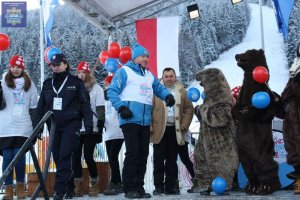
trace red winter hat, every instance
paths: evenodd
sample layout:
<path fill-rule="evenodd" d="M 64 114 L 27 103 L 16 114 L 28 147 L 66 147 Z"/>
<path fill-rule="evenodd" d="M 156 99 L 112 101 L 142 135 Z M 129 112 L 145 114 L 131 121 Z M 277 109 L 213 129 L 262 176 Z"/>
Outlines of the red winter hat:
<path fill-rule="evenodd" d="M 233 96 L 236 100 L 238 96 L 241 88 L 241 86 L 237 86 L 235 87 L 231 90 L 232 97 Z"/>
<path fill-rule="evenodd" d="M 110 85 L 113 77 L 113 75 L 110 75 L 106 77 L 104 81 L 105 85 Z"/>
<path fill-rule="evenodd" d="M 90 73 L 91 71 L 89 65 L 89 63 L 84 61 L 83 61 L 79 63 L 77 67 L 77 71 L 85 71 L 86 73 Z"/>
<path fill-rule="evenodd" d="M 12 56 L 9 62 L 9 67 L 17 66 L 19 68 L 24 69 L 25 67 L 25 65 L 23 57 L 18 55 L 13 55 L 15 56 Z"/>

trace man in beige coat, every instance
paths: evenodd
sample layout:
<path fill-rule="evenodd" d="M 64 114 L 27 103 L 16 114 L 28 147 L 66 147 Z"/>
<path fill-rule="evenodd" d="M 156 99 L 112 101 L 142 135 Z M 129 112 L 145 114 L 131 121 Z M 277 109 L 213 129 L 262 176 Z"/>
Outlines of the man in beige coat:
<path fill-rule="evenodd" d="M 178 154 L 178 145 L 185 145 L 184 135 L 189 128 L 193 115 L 193 106 L 191 102 L 187 97 L 186 91 L 182 84 L 177 80 L 175 72 L 173 68 L 165 68 L 163 71 L 163 75 L 161 83 L 164 84 L 175 98 L 175 105 L 170 108 L 166 107 L 165 103 L 156 97 L 154 97 L 152 116 L 152 127 L 151 142 L 153 143 L 154 153 L 154 182 L 155 190 L 153 191 L 153 195 L 168 194 L 181 194 L 176 185 L 178 174 L 177 158 Z"/>

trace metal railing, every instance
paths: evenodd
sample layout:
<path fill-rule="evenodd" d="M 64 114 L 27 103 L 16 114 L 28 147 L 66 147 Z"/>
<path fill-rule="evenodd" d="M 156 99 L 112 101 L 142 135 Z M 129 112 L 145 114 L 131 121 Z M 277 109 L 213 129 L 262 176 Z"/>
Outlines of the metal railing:
<path fill-rule="evenodd" d="M 31 199 L 36 199 L 41 189 L 42 191 L 45 199 L 48 200 L 49 198 L 45 183 L 47 177 L 48 169 L 50 162 L 51 151 L 55 132 L 56 124 L 53 112 L 49 111 L 43 116 L 43 117 L 36 127 L 35 128 L 30 136 L 25 142 L 17 154 L 5 170 L 2 175 L 0 179 L 0 184 L 1 186 L 8 176 L 13 170 L 15 166 L 21 157 L 25 155 L 28 148 L 30 152 L 32 157 L 33 162 L 39 181 L 40 182 L 33 195 Z M 51 127 L 49 137 L 49 144 L 47 150 L 44 169 L 43 170 L 43 174 L 42 172 L 39 165 L 36 153 L 35 152 L 33 144 L 39 134 L 40 130 L 44 125 L 48 119 L 50 119 Z"/>

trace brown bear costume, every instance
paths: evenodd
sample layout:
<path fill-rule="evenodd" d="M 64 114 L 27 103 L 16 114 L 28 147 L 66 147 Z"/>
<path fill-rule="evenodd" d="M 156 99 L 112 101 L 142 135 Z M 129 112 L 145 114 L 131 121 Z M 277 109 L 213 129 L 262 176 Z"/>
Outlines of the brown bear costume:
<path fill-rule="evenodd" d="M 300 72 L 300 44 L 298 44 L 296 55 L 296 57 L 290 69 L 290 78 L 284 90 L 281 95 L 284 106 L 284 121 L 283 125 L 285 148 L 287 152 L 287 162 L 295 168 L 295 171 L 288 174 L 288 177 L 294 179 L 300 179 Z M 299 185 L 297 193 L 300 193 L 300 187 Z"/>
<path fill-rule="evenodd" d="M 200 71 L 196 76 L 196 80 L 201 82 L 200 84 L 204 87 L 205 97 L 203 104 L 195 108 L 195 113 L 201 122 L 199 137 L 194 152 L 195 165 L 194 166 L 195 174 L 199 187 L 200 194 L 205 195 L 209 195 L 212 189 L 211 185 L 214 178 L 220 176 L 226 180 L 227 184 L 227 191 L 231 188 L 233 178 L 238 166 L 238 155 L 235 140 L 235 127 L 231 111 L 233 104 L 233 99 L 229 85 L 221 70 L 214 68 L 210 68 Z"/>
<path fill-rule="evenodd" d="M 238 66 L 242 68 L 244 72 L 244 79 L 236 104 L 232 110 L 233 116 L 237 123 L 237 131 L 236 133 L 239 158 L 249 182 L 244 191 L 249 194 L 257 194 L 264 195 L 273 193 L 276 190 L 280 188 L 280 184 L 278 174 L 278 164 L 273 160 L 274 152 L 274 146 L 272 134 L 272 122 L 276 106 L 274 99 L 278 100 L 278 95 L 273 93 L 266 84 L 257 83 L 252 77 L 252 73 L 255 67 L 262 66 L 268 70 L 268 68 L 263 50 L 258 50 L 252 49 L 235 56 Z M 258 91 L 263 91 L 268 93 L 271 99 L 271 102 L 269 106 L 263 109 L 258 109 L 253 106 L 251 102 L 252 96 Z"/>

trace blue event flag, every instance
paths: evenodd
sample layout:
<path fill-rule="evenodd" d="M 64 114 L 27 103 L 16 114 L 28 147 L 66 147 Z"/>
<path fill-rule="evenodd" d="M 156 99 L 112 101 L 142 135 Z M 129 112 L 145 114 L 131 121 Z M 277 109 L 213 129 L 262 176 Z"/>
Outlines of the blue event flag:
<path fill-rule="evenodd" d="M 288 34 L 288 24 L 291 12 L 294 4 L 294 0 L 273 0 L 275 11 L 276 19 L 279 31 L 283 33 L 284 38 L 287 38 Z"/>
<path fill-rule="evenodd" d="M 59 4 L 58 0 L 40 0 L 40 1 L 42 8 L 43 19 L 44 27 L 45 37 L 46 43 L 46 47 L 48 47 L 52 45 L 50 33 L 52 26 L 54 18 L 53 13 L 55 7 L 59 5 Z"/>

